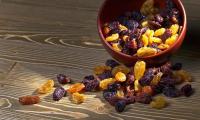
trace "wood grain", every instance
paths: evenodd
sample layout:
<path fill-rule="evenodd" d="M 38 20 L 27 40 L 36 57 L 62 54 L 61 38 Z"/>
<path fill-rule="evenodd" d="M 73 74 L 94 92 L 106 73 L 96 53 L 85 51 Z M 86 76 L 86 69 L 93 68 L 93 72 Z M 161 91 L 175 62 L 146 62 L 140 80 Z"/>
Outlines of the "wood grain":
<path fill-rule="evenodd" d="M 148 105 L 134 104 L 127 107 L 125 112 L 121 114 L 116 113 L 114 109 L 102 97 L 102 92 L 91 93 L 87 93 L 87 97 L 86 102 L 80 105 L 73 105 L 67 97 L 58 102 L 53 102 L 51 94 L 41 96 L 42 100 L 41 104 L 30 106 L 23 106 L 18 103 L 18 96 L 34 94 L 34 92 L 39 85 L 49 79 L 56 80 L 56 74 L 63 73 L 70 75 L 75 82 L 82 80 L 85 75 L 92 74 L 92 68 L 98 64 L 104 64 L 105 60 L 110 58 L 109 54 L 103 49 L 98 36 L 96 25 L 96 19 L 98 10 L 103 1 L 101 0 L 0 0 L 0 120 L 44 120 L 85 119 L 96 119 L 139 120 L 199 120 L 200 103 L 200 63 L 199 65 L 200 57 L 199 43 L 200 33 L 200 16 L 198 13 L 200 10 L 199 6 L 200 4 L 198 0 L 183 0 L 187 12 L 188 20 L 188 31 L 184 44 L 179 52 L 171 60 L 176 61 L 183 62 L 185 69 L 191 73 L 194 79 L 193 85 L 195 89 L 195 93 L 192 97 L 188 98 L 183 97 L 174 99 L 168 99 L 170 105 L 166 108 L 162 110 L 158 110 L 150 109 Z M 68 84 L 63 87 L 67 88 Z"/>

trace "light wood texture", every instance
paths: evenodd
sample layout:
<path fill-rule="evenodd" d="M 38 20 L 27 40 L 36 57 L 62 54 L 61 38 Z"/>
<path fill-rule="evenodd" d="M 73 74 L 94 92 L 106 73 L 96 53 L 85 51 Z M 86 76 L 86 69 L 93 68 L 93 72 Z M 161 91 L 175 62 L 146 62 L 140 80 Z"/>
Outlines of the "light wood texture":
<path fill-rule="evenodd" d="M 113 107 L 107 104 L 103 98 L 101 92 L 93 93 L 87 93 L 87 97 L 86 102 L 80 105 L 73 105 L 67 97 L 58 102 L 53 102 L 51 94 L 41 96 L 43 101 L 40 104 L 31 106 L 23 106 L 18 103 L 18 96 L 34 94 L 36 88 L 47 79 L 55 79 L 56 74 L 63 73 L 67 74 L 72 77 L 74 81 L 81 81 L 84 76 L 92 73 L 92 68 L 98 64 L 104 64 L 105 60 L 111 57 L 107 53 L 103 48 L 98 37 L 96 25 L 96 19 L 99 6 L 102 4 L 103 0 L 0 0 L 0 119 L 5 120 L 45 120 L 88 119 L 96 119 L 139 120 L 199 120 L 200 103 L 200 63 L 199 65 L 200 57 L 199 43 L 200 33 L 200 15 L 198 14 L 200 10 L 199 6 L 200 4 L 198 0 L 183 0 L 188 16 L 188 32 L 183 46 L 179 52 L 173 56 L 172 60 L 184 63 L 184 68 L 191 73 L 194 79 L 193 85 L 195 89 L 195 93 L 192 97 L 188 98 L 183 97 L 174 99 L 168 99 L 170 104 L 167 108 L 160 110 L 151 109 L 148 105 L 143 105 L 138 103 L 128 106 L 125 112 L 120 114 L 116 113 Z M 66 84 L 65 88 L 69 87 Z"/>

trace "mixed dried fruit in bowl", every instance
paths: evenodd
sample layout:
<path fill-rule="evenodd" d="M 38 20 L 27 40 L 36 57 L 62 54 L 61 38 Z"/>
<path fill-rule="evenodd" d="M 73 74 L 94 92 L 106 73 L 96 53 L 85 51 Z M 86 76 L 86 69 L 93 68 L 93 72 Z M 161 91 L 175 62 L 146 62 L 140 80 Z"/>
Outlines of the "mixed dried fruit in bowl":
<path fill-rule="evenodd" d="M 150 56 L 157 54 L 160 52 L 164 51 L 174 44 L 178 38 L 182 28 L 182 24 L 180 12 L 179 11 L 172 2 L 171 0 L 166 0 L 166 7 L 164 8 L 159 8 L 155 7 L 154 2 L 154 0 L 146 0 L 146 2 L 144 3 L 139 11 L 127 12 L 110 22 L 104 24 L 103 28 L 103 32 L 106 42 L 107 42 L 111 45 L 114 50 L 131 56 L 143 57 Z"/>

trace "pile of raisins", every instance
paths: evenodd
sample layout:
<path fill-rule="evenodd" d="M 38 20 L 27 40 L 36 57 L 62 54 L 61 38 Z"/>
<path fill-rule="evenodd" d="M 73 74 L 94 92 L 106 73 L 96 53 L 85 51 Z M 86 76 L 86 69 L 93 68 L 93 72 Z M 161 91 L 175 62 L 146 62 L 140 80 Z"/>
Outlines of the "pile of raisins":
<path fill-rule="evenodd" d="M 166 0 L 166 7 L 164 8 L 156 8 L 154 5 L 154 0 L 146 0 L 146 1 L 142 6 L 140 10 L 140 11 L 127 12 L 110 22 L 104 24 L 103 31 L 106 42 L 107 42 L 111 45 L 114 50 L 131 56 L 144 57 L 154 55 L 167 49 L 175 43 L 178 38 L 182 28 L 182 21 L 181 16 L 179 11 L 173 3 L 172 0 Z"/>

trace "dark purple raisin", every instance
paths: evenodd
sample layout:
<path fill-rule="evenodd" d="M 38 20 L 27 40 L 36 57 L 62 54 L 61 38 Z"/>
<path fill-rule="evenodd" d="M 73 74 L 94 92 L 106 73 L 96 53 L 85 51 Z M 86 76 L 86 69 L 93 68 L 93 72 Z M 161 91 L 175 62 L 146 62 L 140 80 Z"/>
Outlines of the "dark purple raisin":
<path fill-rule="evenodd" d="M 133 20 L 128 20 L 127 22 L 126 20 L 125 26 L 129 27 L 127 28 L 131 30 L 132 30 L 136 29 L 139 25 L 139 23 L 137 21 Z"/>
<path fill-rule="evenodd" d="M 64 84 L 71 83 L 72 82 L 71 78 L 63 74 L 58 74 L 57 77 L 57 79 L 60 84 Z"/>
<path fill-rule="evenodd" d="M 108 101 L 117 94 L 115 93 L 117 92 L 112 92 L 105 90 L 103 92 L 103 96 L 106 101 Z"/>
<path fill-rule="evenodd" d="M 156 14 L 155 17 L 155 21 L 159 23 L 161 23 L 165 20 L 164 19 L 160 14 Z"/>
<path fill-rule="evenodd" d="M 182 63 L 174 63 L 176 64 L 172 65 L 171 69 L 174 70 L 181 70 L 182 68 Z"/>
<path fill-rule="evenodd" d="M 116 61 L 112 59 L 108 59 L 105 63 L 106 66 L 111 66 L 109 67 L 113 68 L 117 66 L 119 66 L 119 63 Z"/>
<path fill-rule="evenodd" d="M 144 75 L 139 81 L 140 85 L 143 86 L 150 85 L 151 82 L 154 76 L 154 72 L 153 68 L 151 68 L 147 70 L 146 71 Z"/>
<path fill-rule="evenodd" d="M 157 29 L 162 27 L 162 26 L 159 22 L 155 21 L 148 21 L 148 23 L 152 29 Z"/>
<path fill-rule="evenodd" d="M 58 101 L 63 97 L 66 96 L 66 92 L 64 88 L 60 87 L 56 88 L 53 94 L 53 100 Z"/>
<path fill-rule="evenodd" d="M 90 76 L 85 76 L 82 82 L 85 86 L 85 90 L 88 91 L 93 91 L 98 90 L 99 86 L 99 81 L 92 75 L 88 75 Z"/>
<path fill-rule="evenodd" d="M 180 90 L 179 90 L 174 86 L 176 85 L 166 85 L 163 90 L 163 93 L 165 96 L 174 98 L 175 97 L 179 97 L 181 94 Z"/>
<path fill-rule="evenodd" d="M 189 84 L 185 84 L 187 85 L 184 85 L 181 89 L 182 94 L 187 97 L 191 96 L 193 93 L 194 92 L 192 86 Z"/>
<path fill-rule="evenodd" d="M 114 29 L 112 29 L 109 33 L 109 35 L 116 34 L 116 33 L 120 33 L 121 32 L 120 29 L 116 28 Z"/>
<path fill-rule="evenodd" d="M 99 79 L 102 80 L 109 78 L 112 78 L 113 77 L 111 71 L 109 70 L 107 71 L 106 71 L 99 75 L 98 76 Z"/>
<path fill-rule="evenodd" d="M 134 96 L 129 96 L 125 97 L 124 101 L 125 100 L 127 105 L 130 104 L 136 103 L 135 102 L 136 97 Z"/>
<path fill-rule="evenodd" d="M 127 74 L 127 78 L 126 83 L 127 85 L 131 85 L 134 86 L 135 77 L 134 76 L 132 73 L 128 73 L 130 74 Z"/>
<path fill-rule="evenodd" d="M 149 104 L 152 100 L 152 97 L 148 94 L 144 93 L 139 93 L 141 94 L 137 95 L 135 101 L 136 99 L 136 103 L 137 102 L 145 104 Z"/>
<path fill-rule="evenodd" d="M 159 71 L 163 73 L 163 76 L 167 76 L 172 74 L 171 65 L 172 67 L 171 63 L 168 62 L 166 63 L 159 68 L 161 70 Z"/>
<path fill-rule="evenodd" d="M 122 100 L 118 101 L 115 105 L 115 110 L 118 112 L 123 112 L 126 106 L 126 101 L 125 100 Z"/>
<path fill-rule="evenodd" d="M 167 41 L 165 40 L 172 36 L 172 33 L 170 29 L 166 29 L 165 33 L 161 36 L 161 38 L 163 41 L 163 42 Z"/>
<path fill-rule="evenodd" d="M 106 90 L 110 91 L 114 91 L 112 92 L 119 90 L 121 87 L 122 86 L 118 83 L 114 83 L 109 85 L 108 84 L 108 89 Z"/>

